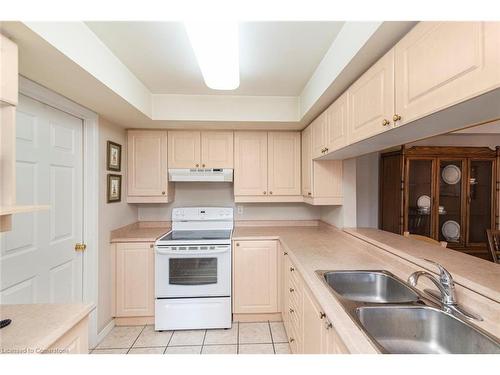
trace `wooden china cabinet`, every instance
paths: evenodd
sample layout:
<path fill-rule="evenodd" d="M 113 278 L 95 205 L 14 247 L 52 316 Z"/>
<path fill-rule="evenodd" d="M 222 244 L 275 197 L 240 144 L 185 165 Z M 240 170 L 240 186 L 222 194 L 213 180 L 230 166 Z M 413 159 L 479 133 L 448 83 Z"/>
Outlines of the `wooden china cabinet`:
<path fill-rule="evenodd" d="M 488 259 L 486 229 L 499 227 L 498 209 L 499 173 L 498 173 L 500 146 L 493 150 L 487 147 L 436 147 L 424 146 L 404 147 L 399 150 L 381 154 L 380 174 L 379 229 L 401 234 L 406 231 L 417 234 L 448 242 L 448 247 L 460 251 L 483 258 Z"/>

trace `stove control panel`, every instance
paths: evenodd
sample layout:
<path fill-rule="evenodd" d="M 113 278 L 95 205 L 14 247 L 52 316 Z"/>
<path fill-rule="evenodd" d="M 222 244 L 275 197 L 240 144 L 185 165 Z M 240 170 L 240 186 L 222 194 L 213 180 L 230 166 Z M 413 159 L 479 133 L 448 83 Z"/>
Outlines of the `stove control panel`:
<path fill-rule="evenodd" d="M 172 212 L 172 221 L 208 221 L 212 220 L 217 221 L 233 221 L 233 208 L 229 207 L 181 207 L 179 208 L 174 208 Z"/>

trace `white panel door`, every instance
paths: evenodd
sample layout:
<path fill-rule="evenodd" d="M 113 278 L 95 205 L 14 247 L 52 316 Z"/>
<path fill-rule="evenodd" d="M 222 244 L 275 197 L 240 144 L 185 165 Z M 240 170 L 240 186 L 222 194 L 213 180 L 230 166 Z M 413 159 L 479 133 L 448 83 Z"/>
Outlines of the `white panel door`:
<path fill-rule="evenodd" d="M 82 254 L 74 251 L 75 243 L 82 242 L 83 199 L 82 194 L 82 120 L 21 95 L 17 109 L 16 142 L 16 191 L 18 204 L 50 204 L 50 210 L 28 213 L 17 214 L 13 216 L 13 230 L 0 235 L 0 303 L 6 304 L 17 303 L 62 303 L 82 301 Z"/>

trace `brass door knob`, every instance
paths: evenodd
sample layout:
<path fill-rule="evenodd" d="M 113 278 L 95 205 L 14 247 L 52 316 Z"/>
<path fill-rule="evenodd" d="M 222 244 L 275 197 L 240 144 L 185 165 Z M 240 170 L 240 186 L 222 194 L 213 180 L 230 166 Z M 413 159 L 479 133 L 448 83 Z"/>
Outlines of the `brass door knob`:
<path fill-rule="evenodd" d="M 401 120 L 401 116 L 397 114 L 394 114 L 393 119 L 394 122 L 399 121 Z"/>
<path fill-rule="evenodd" d="M 86 250 L 86 244 L 82 243 L 76 243 L 74 249 L 78 252 L 82 252 Z"/>
<path fill-rule="evenodd" d="M 390 121 L 386 119 L 384 119 L 382 123 L 383 126 L 387 126 L 390 125 Z"/>

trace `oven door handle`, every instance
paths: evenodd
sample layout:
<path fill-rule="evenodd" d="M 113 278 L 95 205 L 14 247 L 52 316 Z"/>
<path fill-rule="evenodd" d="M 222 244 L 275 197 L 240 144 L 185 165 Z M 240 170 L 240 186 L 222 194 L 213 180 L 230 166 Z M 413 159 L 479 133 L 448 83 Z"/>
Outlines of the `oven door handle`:
<path fill-rule="evenodd" d="M 193 251 L 187 250 L 169 250 L 160 248 L 156 248 L 156 250 L 157 254 L 162 255 L 180 255 L 193 256 L 204 255 L 208 256 L 214 254 L 218 254 L 228 252 L 230 249 L 229 245 L 228 247 L 223 249 L 217 250 L 200 250 L 196 251 L 192 250 Z"/>

